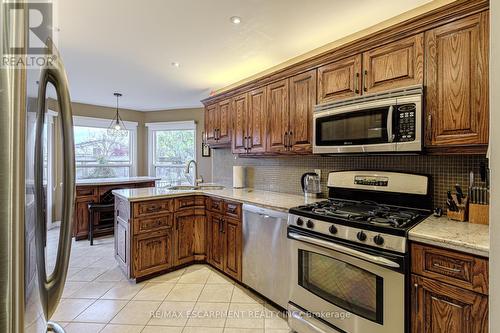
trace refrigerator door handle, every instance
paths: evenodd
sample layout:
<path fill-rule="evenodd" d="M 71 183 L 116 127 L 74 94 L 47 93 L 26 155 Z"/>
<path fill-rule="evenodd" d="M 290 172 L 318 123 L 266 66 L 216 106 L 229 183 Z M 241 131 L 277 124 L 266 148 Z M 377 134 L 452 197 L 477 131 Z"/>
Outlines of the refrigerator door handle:
<path fill-rule="evenodd" d="M 66 278 L 69 262 L 72 238 L 72 229 L 75 195 L 75 162 L 73 128 L 72 111 L 67 76 L 60 56 L 53 42 L 49 40 L 47 44 L 52 46 L 47 48 L 52 51 L 52 61 L 42 68 L 39 81 L 38 102 L 35 139 L 35 192 L 36 214 L 35 232 L 36 242 L 36 256 L 41 302 L 47 319 L 51 317 L 57 306 L 62 294 Z M 60 235 L 55 266 L 53 272 L 47 277 L 44 239 L 46 232 L 43 204 L 44 191 L 43 186 L 43 129 L 46 106 L 46 92 L 48 83 L 53 84 L 57 92 L 58 104 L 61 122 L 61 126 L 63 150 L 63 206 Z"/>

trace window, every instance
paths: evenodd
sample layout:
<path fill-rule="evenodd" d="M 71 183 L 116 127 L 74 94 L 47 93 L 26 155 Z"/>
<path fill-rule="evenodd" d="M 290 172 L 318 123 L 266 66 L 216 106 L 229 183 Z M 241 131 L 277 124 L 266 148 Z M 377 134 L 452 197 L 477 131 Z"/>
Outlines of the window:
<path fill-rule="evenodd" d="M 83 117 L 74 117 L 75 161 L 76 159 L 76 179 L 110 178 L 134 176 L 136 173 L 136 163 L 135 159 L 136 153 L 136 135 L 137 123 L 131 122 L 124 122 L 125 126 L 127 130 L 118 135 L 114 132 L 107 130 L 112 119 L 102 119 Z"/>
<path fill-rule="evenodd" d="M 191 160 L 195 160 L 196 156 L 196 125 L 194 121 L 185 121 L 185 122 L 151 123 L 146 124 L 149 130 L 149 145 L 150 149 L 149 154 L 150 175 L 161 178 L 161 185 L 166 186 L 184 183 L 188 181 L 184 172 L 186 163 Z"/>

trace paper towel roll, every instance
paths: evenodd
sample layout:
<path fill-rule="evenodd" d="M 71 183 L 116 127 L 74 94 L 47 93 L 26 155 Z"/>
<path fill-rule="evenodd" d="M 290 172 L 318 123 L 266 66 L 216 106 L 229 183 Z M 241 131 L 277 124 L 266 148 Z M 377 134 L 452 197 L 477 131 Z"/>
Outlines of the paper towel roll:
<path fill-rule="evenodd" d="M 244 188 L 245 186 L 245 167 L 241 166 L 233 166 L 233 187 L 236 188 Z"/>

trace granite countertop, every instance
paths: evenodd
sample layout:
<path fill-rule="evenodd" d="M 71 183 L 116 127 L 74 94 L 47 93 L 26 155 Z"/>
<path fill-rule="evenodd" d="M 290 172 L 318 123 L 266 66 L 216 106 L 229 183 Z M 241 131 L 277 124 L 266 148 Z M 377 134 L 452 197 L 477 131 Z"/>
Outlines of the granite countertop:
<path fill-rule="evenodd" d="M 157 177 L 139 176 L 141 177 L 130 177 L 108 178 L 82 179 L 76 180 L 76 186 L 107 185 L 124 184 L 129 183 L 133 183 L 153 181 L 161 179 Z"/>
<path fill-rule="evenodd" d="M 474 224 L 466 222 L 459 222 L 451 220 L 447 216 L 437 217 L 431 216 L 422 222 L 409 231 L 409 240 L 450 249 L 485 257 L 489 257 L 489 225 Z"/>
<path fill-rule="evenodd" d="M 118 190 L 114 190 L 113 194 L 131 202 L 183 196 L 196 194 L 201 195 L 207 195 L 244 203 L 252 204 L 286 212 L 291 208 L 313 202 L 324 200 L 325 199 L 316 199 L 306 198 L 302 195 L 288 194 L 267 191 L 248 189 L 239 189 L 227 188 L 220 190 L 170 190 L 167 188 L 153 187 L 155 188 L 124 189 Z"/>

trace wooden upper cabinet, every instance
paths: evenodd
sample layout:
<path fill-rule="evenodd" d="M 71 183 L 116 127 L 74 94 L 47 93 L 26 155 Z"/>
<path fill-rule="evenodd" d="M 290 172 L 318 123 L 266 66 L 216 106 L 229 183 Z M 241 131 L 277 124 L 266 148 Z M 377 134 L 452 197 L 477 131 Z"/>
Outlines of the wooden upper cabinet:
<path fill-rule="evenodd" d="M 237 154 L 246 152 L 247 121 L 248 105 L 248 94 L 244 93 L 235 97 L 233 100 L 232 121 L 233 121 L 232 142 L 232 152 Z"/>
<path fill-rule="evenodd" d="M 218 110 L 217 112 L 218 104 L 216 103 L 206 106 L 205 111 L 205 133 L 206 139 L 208 144 L 212 144 L 216 143 L 216 138 L 215 133 L 218 126 L 217 121 L 217 116 Z"/>
<path fill-rule="evenodd" d="M 426 32 L 426 109 L 427 113 L 426 130 L 426 147 L 441 146 L 486 145 L 488 141 L 489 108 L 488 63 L 489 37 L 489 19 L 488 12 L 483 12 L 448 24 Z"/>
<path fill-rule="evenodd" d="M 267 121 L 268 123 L 267 115 L 266 92 L 266 88 L 264 87 L 251 91 L 249 94 L 249 98 L 247 119 L 248 123 L 247 126 L 248 132 L 247 147 L 250 153 L 261 153 L 266 151 Z"/>
<path fill-rule="evenodd" d="M 405 87 L 418 84 L 423 84 L 424 54 L 424 34 L 417 35 L 390 43 L 363 53 L 363 93 L 372 93 L 399 88 Z"/>
<path fill-rule="evenodd" d="M 361 80 L 361 55 L 360 54 L 344 59 L 319 67 L 317 80 L 318 84 L 317 99 L 319 104 L 335 100 L 356 96 L 360 94 Z"/>
<path fill-rule="evenodd" d="M 268 151 L 273 152 L 284 152 L 286 149 L 286 141 L 289 129 L 289 80 L 285 79 L 269 85 L 267 87 L 267 109 L 269 121 L 268 142 Z"/>
<path fill-rule="evenodd" d="M 289 142 L 291 151 L 299 153 L 312 153 L 313 127 L 313 109 L 316 104 L 316 90 L 317 70 L 312 70 L 307 72 L 297 75 L 289 79 L 289 90 L 290 94 L 289 105 Z"/>
<path fill-rule="evenodd" d="M 231 123 L 230 119 L 231 113 L 231 100 L 227 99 L 220 102 L 209 105 L 205 108 L 205 129 L 206 133 L 205 136 L 207 143 L 213 146 L 221 146 L 229 144 L 231 140 Z"/>
<path fill-rule="evenodd" d="M 488 297 L 473 292 L 416 275 L 412 275 L 412 333 L 488 333 Z"/>
<path fill-rule="evenodd" d="M 227 99 L 219 103 L 218 114 L 218 136 L 217 138 L 218 144 L 226 144 L 230 143 L 231 139 L 231 100 Z"/>

